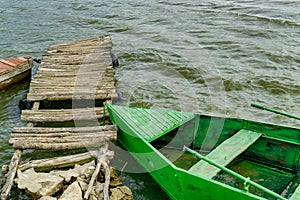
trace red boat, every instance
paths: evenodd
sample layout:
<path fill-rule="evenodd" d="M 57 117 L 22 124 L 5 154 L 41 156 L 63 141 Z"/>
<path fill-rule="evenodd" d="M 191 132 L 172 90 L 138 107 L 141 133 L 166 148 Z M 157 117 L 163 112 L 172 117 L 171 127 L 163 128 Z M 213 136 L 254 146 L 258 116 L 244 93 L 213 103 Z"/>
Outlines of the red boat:
<path fill-rule="evenodd" d="M 31 76 L 31 69 L 32 65 L 29 63 L 31 63 L 30 58 L 27 58 L 20 57 L 16 58 L 12 58 L 2 59 L 0 61 L 0 90 L 8 86 L 21 81 Z"/>

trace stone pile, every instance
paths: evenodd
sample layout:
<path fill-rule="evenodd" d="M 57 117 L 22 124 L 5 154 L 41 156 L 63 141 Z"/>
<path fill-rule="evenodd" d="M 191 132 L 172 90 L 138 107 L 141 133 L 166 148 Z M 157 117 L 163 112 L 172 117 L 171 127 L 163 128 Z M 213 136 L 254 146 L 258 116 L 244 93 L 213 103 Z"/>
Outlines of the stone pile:
<path fill-rule="evenodd" d="M 90 162 L 82 165 L 76 164 L 73 169 L 65 170 L 53 170 L 48 173 L 42 172 L 37 172 L 32 168 L 26 170 L 22 172 L 19 169 L 15 181 L 19 189 L 22 190 L 32 198 L 42 200 L 83 200 L 89 184 L 89 182 L 96 168 L 95 160 Z M 110 174 L 109 197 L 110 200 L 132 200 L 132 192 L 128 187 L 123 185 L 114 169 L 110 167 Z M 104 199 L 103 193 L 104 187 L 104 173 L 102 168 L 94 184 L 91 192 L 88 199 L 91 200 L 95 200 Z"/>

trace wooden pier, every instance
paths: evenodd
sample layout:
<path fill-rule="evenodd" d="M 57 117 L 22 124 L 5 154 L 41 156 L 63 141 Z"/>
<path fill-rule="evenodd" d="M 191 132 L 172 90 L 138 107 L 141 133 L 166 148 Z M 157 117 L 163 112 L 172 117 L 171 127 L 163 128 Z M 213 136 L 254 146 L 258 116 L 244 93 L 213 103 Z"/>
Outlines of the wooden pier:
<path fill-rule="evenodd" d="M 31 167 L 35 169 L 40 168 L 53 168 L 71 166 L 77 163 L 83 163 L 92 159 L 97 160 L 102 162 L 97 164 L 97 168 L 108 166 L 103 163 L 103 160 L 108 163 L 108 159 L 111 158 L 111 153 L 107 148 L 107 140 L 116 140 L 116 127 L 112 125 L 104 125 L 100 126 L 97 124 L 105 122 L 106 113 L 103 107 L 103 102 L 110 101 L 117 96 L 114 78 L 114 72 L 111 55 L 112 43 L 110 36 L 100 36 L 94 38 L 51 45 L 46 53 L 42 56 L 42 61 L 36 74 L 30 84 L 29 92 L 26 99 L 33 104 L 32 110 L 22 110 L 21 120 L 28 123 L 26 127 L 15 127 L 12 132 L 9 142 L 15 150 L 6 177 L 6 182 L 1 192 L 1 199 L 4 200 L 9 196 L 12 185 L 18 169 L 22 171 Z M 44 158 L 41 160 L 33 160 L 29 162 L 21 162 L 22 151 L 28 149 L 56 151 L 60 150 L 81 149 L 85 148 L 96 148 L 97 152 L 88 151 L 84 153 L 55 158 Z M 71 122 L 71 126 L 65 127 L 64 122 Z M 93 185 L 93 181 L 89 184 Z"/>

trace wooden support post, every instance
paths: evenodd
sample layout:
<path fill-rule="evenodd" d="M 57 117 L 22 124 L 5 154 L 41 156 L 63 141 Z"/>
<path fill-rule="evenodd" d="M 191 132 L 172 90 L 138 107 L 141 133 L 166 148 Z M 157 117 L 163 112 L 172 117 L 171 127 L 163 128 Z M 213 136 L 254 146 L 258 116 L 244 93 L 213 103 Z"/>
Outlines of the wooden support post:
<path fill-rule="evenodd" d="M 19 162 L 21 157 L 22 151 L 17 149 L 14 153 L 9 166 L 9 171 L 6 176 L 6 182 L 1 191 L 1 200 L 6 200 L 10 193 L 11 188 L 13 184 L 13 182 L 18 166 Z"/>
<path fill-rule="evenodd" d="M 108 165 L 110 158 L 111 160 L 113 156 L 113 152 L 108 150 L 108 145 L 107 143 L 101 147 L 98 152 L 97 159 L 97 163 L 96 168 L 92 176 L 90 181 L 86 192 L 84 196 L 84 199 L 88 199 L 93 187 L 94 183 L 98 176 L 102 165 L 103 169 L 104 167 L 105 175 L 105 180 L 103 192 L 104 196 L 104 200 L 109 200 L 109 194 L 108 189 L 109 191 L 110 175 L 110 170 Z"/>

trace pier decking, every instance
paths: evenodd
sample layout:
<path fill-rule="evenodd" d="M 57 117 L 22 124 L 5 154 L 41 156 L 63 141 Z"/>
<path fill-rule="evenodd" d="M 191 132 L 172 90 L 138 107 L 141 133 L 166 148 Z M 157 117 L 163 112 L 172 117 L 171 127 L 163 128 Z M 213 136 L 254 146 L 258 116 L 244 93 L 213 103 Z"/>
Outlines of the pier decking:
<path fill-rule="evenodd" d="M 92 157 L 97 157 L 97 152 L 93 155 L 88 152 L 76 155 L 71 155 L 61 158 L 55 158 L 32 161 L 22 164 L 20 160 L 23 150 L 27 149 L 46 150 L 65 150 L 86 148 L 101 148 L 109 140 L 116 140 L 116 132 L 117 128 L 113 125 L 106 125 L 100 126 L 97 124 L 105 122 L 105 117 L 107 114 L 101 104 L 106 101 L 110 101 L 117 96 L 114 78 L 114 72 L 111 54 L 112 44 L 110 36 L 100 36 L 94 38 L 51 45 L 47 51 L 42 57 L 42 61 L 36 74 L 30 84 L 29 92 L 26 99 L 33 104 L 32 110 L 22 110 L 21 120 L 28 123 L 26 127 L 15 127 L 12 132 L 9 142 L 15 150 L 9 167 L 9 171 L 6 176 L 6 182 L 1 192 L 1 200 L 6 199 L 10 192 L 17 169 L 24 170 L 24 166 L 39 167 L 39 164 L 50 162 L 55 169 L 57 163 L 53 163 L 55 159 L 59 160 L 61 166 L 68 166 L 74 164 L 74 160 L 78 163 L 88 160 Z M 63 122 L 71 122 L 73 125 L 65 127 Z M 99 152 L 107 152 L 100 149 Z M 57 122 L 59 125 L 52 125 Z M 66 107 L 67 104 L 73 104 Z"/>

